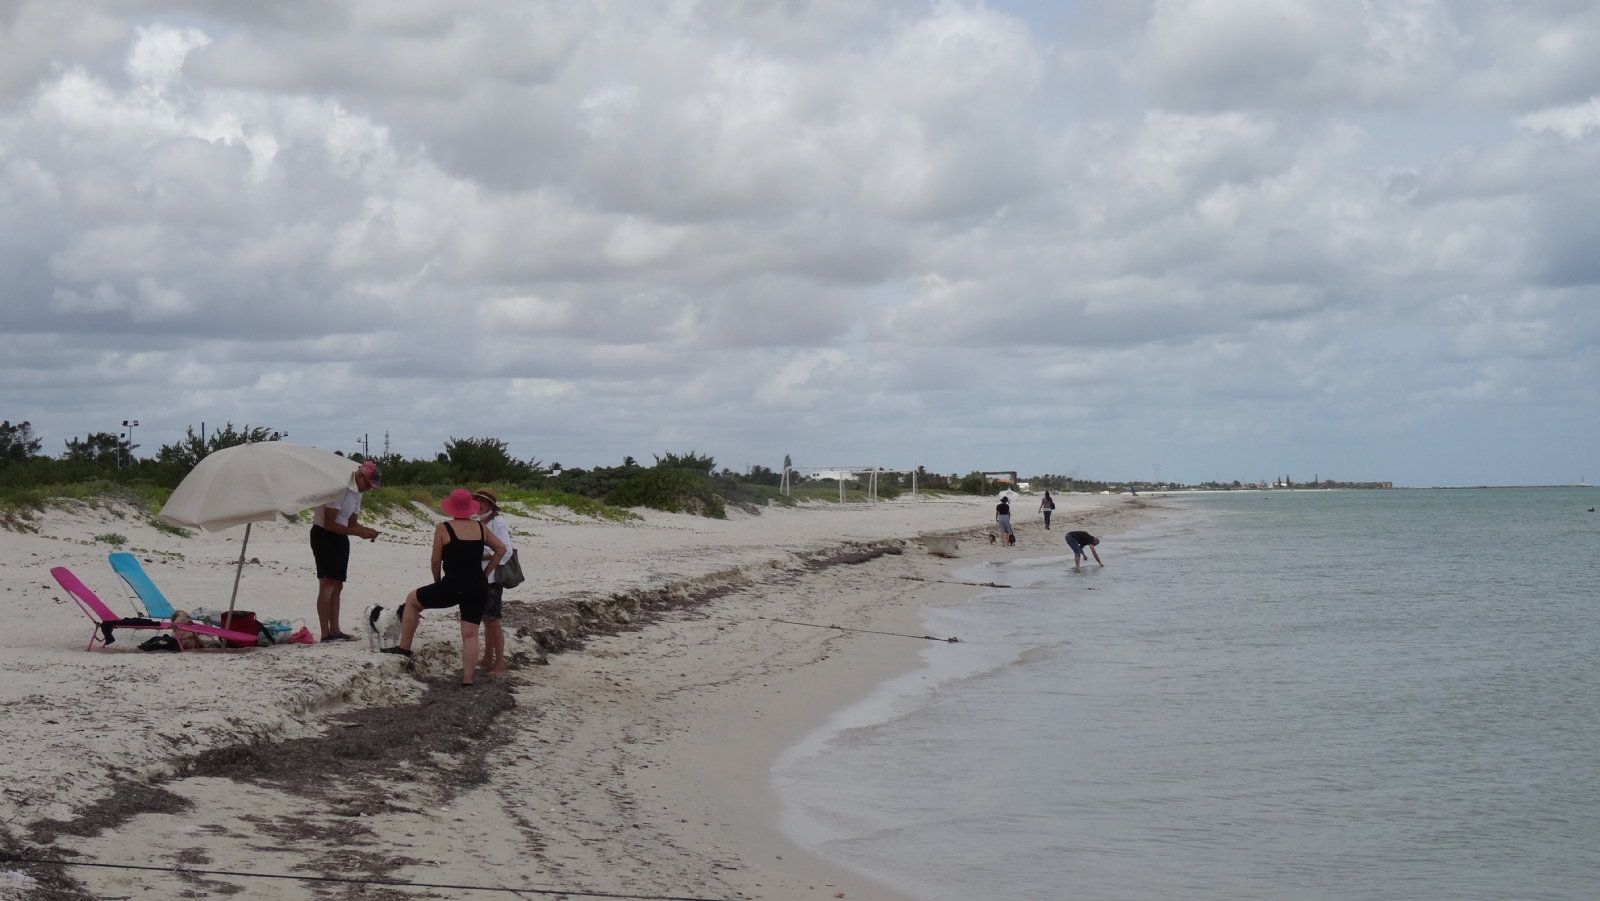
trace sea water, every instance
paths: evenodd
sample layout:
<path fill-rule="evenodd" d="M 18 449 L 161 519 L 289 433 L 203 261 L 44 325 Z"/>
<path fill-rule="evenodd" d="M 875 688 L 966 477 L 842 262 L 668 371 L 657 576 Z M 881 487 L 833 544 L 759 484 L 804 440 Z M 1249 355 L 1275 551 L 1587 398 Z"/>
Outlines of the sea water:
<path fill-rule="evenodd" d="M 1587 899 L 1600 898 L 1600 513 L 1600 491 L 1581 489 L 1232 493 L 1160 500 L 1179 510 L 1165 521 L 1101 543 L 1105 566 L 1072 573 L 1069 556 L 970 566 L 959 577 L 1008 585 L 960 606 L 925 609 L 926 629 L 963 640 L 923 648 L 924 668 L 890 682 L 789 751 L 774 769 L 789 833 L 829 858 L 925 899 Z"/>

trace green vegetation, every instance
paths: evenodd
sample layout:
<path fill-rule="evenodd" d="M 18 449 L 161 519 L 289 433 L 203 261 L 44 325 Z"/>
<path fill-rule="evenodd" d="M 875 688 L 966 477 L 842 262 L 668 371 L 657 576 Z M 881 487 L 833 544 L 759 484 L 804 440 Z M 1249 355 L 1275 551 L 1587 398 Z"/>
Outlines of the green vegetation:
<path fill-rule="evenodd" d="M 238 431 L 230 420 L 223 428 L 215 430 L 203 437 L 196 434 L 192 426 L 187 428 L 185 438 L 176 443 L 162 446 L 157 455 L 157 461 L 181 468 L 184 475 L 209 454 L 227 448 L 246 444 L 280 440 L 282 433 L 268 427 L 253 427 L 247 424 Z"/>
<path fill-rule="evenodd" d="M 526 489 L 511 485 L 496 484 L 491 486 L 507 512 L 519 512 L 517 508 L 540 506 L 565 508 L 579 515 L 619 522 L 639 519 L 625 509 L 590 498 L 550 489 Z M 430 486 L 386 485 L 363 494 L 363 511 L 380 516 L 389 517 L 416 504 L 437 513 L 438 503 L 459 485 L 447 484 Z M 474 488 L 486 486 L 474 483 Z"/>
<path fill-rule="evenodd" d="M 126 537 L 118 533 L 106 533 L 98 535 L 92 537 L 94 541 L 104 543 L 119 548 L 126 544 L 128 540 Z"/>
<path fill-rule="evenodd" d="M 163 533 L 173 535 L 177 537 L 186 538 L 192 537 L 194 533 L 190 530 L 185 528 L 173 526 L 166 523 L 156 516 L 153 515 L 146 520 L 148 525 Z"/>
<path fill-rule="evenodd" d="M 755 514 L 768 506 L 792 506 L 803 501 L 835 502 L 840 498 L 837 481 L 792 478 L 789 494 L 781 493 L 782 472 L 759 464 L 742 473 L 716 468 L 714 456 L 696 451 L 658 453 L 648 468 L 629 455 L 618 465 L 586 469 L 513 456 L 507 441 L 491 437 L 451 437 L 436 454 L 412 459 L 390 453 L 372 458 L 383 470 L 383 487 L 364 496 L 364 507 L 378 517 L 390 517 L 416 503 L 435 511 L 439 500 L 455 487 L 493 486 L 505 507 L 514 512 L 534 507 L 563 508 L 577 515 L 621 522 L 638 518 L 625 508 L 637 506 L 723 518 L 729 504 Z M 132 505 L 152 527 L 168 534 L 187 536 L 190 532 L 166 525 L 153 516 L 176 486 L 203 457 L 230 446 L 282 439 L 283 433 L 268 426 L 232 425 L 200 434 L 191 426 L 178 441 L 162 445 L 153 458 L 137 459 L 124 437 L 106 432 L 66 439 L 60 456 L 46 456 L 29 422 L 0 421 L 0 527 L 34 530 L 37 514 L 64 499 L 77 499 L 96 507 L 108 503 L 113 511 Z M 920 467 L 913 482 L 921 493 L 993 494 L 999 486 L 975 472 L 964 477 L 933 474 Z M 1096 491 L 1123 486 L 1050 475 L 1033 477 L 1034 490 Z M 890 501 L 913 487 L 912 473 L 879 473 L 877 498 Z M 846 481 L 844 501 L 857 504 L 870 499 L 866 480 Z"/>
<path fill-rule="evenodd" d="M 723 499 L 713 492 L 707 478 L 689 470 L 670 468 L 655 468 L 644 470 L 622 482 L 605 497 L 606 503 L 621 507 L 643 506 L 668 512 L 689 512 L 723 520 L 726 516 Z"/>

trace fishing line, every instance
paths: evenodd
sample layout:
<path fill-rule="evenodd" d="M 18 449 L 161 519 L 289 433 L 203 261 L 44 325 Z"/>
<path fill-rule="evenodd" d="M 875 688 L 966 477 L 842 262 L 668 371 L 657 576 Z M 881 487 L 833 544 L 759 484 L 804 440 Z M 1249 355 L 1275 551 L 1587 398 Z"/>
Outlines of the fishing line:
<path fill-rule="evenodd" d="M 930 635 L 919 635 L 873 630 L 842 627 L 837 625 L 823 625 L 772 618 L 771 622 L 781 623 L 816 628 L 870 634 L 875 634 L 951 643 L 959 643 L 960 639 L 956 637 L 942 638 Z"/>
<path fill-rule="evenodd" d="M 306 882 L 461 890 L 475 891 L 621 899 L 638 899 L 642 901 L 720 901 L 724 900 L 695 896 L 676 896 L 607 892 L 565 889 L 496 887 L 343 877 L 258 873 L 235 871 L 198 869 L 186 867 L 170 867 L 40 859 L 0 853 L 0 863 L 26 863 L 172 873 L 289 880 Z"/>

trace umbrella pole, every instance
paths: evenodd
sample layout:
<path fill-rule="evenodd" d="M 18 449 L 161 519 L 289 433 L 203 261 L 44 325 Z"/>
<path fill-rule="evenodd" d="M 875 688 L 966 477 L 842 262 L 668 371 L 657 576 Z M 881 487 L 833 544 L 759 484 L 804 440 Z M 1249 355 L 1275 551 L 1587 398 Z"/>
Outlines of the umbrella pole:
<path fill-rule="evenodd" d="M 231 624 L 243 567 L 245 560 L 245 556 L 251 529 L 253 523 L 248 523 L 241 547 L 241 551 L 236 570 L 236 575 L 228 612 L 223 621 L 223 629 L 231 629 Z"/>

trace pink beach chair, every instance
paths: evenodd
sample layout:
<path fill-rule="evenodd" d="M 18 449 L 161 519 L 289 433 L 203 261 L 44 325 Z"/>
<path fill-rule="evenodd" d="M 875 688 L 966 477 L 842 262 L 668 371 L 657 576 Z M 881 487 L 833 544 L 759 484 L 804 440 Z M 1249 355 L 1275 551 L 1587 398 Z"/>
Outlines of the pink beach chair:
<path fill-rule="evenodd" d="M 65 567 L 55 567 L 50 570 L 52 576 L 73 598 L 95 625 L 86 651 L 93 650 L 97 642 L 104 646 L 113 629 L 168 630 L 215 636 L 234 641 L 254 643 L 256 636 L 195 623 L 179 623 L 141 618 L 128 619 L 119 617 Z"/>

